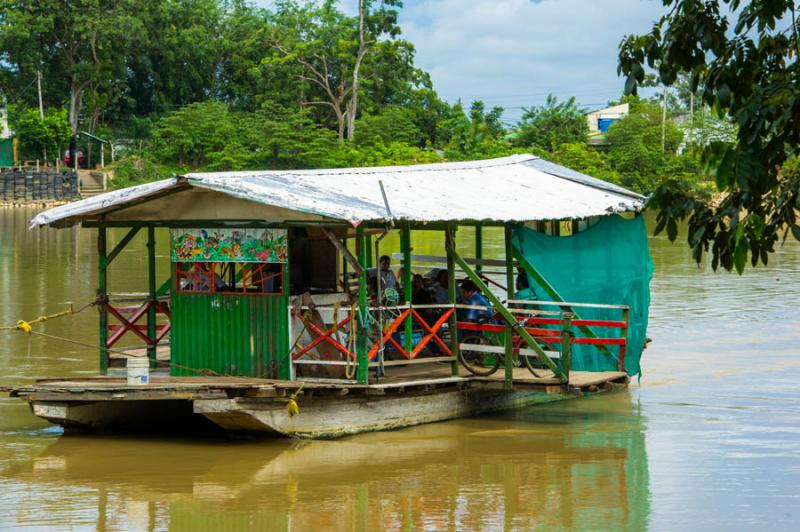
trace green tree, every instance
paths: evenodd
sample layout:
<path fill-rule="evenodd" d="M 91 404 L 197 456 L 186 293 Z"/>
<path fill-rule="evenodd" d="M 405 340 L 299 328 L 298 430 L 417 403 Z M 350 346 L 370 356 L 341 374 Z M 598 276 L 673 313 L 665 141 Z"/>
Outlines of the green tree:
<path fill-rule="evenodd" d="M 502 156 L 512 153 L 512 149 L 509 143 L 503 138 L 504 128 L 500 120 L 503 111 L 502 107 L 495 107 L 487 112 L 483 101 L 474 101 L 471 106 L 468 117 L 459 103 L 453 108 L 453 117 L 444 123 L 443 127 L 449 140 L 445 148 L 445 154 L 447 158 L 452 160 L 483 159 Z"/>
<path fill-rule="evenodd" d="M 20 156 L 23 160 L 34 159 L 46 159 L 50 157 L 59 157 L 68 144 L 71 132 L 67 113 L 65 109 L 48 109 L 43 120 L 38 108 L 24 108 L 20 109 L 12 107 L 9 114 L 9 120 L 11 128 L 19 141 Z"/>
<path fill-rule="evenodd" d="M 417 127 L 409 110 L 399 106 L 385 106 L 380 114 L 363 116 L 357 121 L 359 134 L 356 144 L 360 146 L 371 146 L 378 142 L 389 144 L 396 142 L 412 146 L 419 146 L 422 134 Z"/>
<path fill-rule="evenodd" d="M 86 92 L 105 94 L 107 98 L 119 93 L 112 90 L 113 85 L 123 79 L 126 73 L 125 50 L 132 37 L 143 29 L 134 1 L 102 2 L 98 0 L 77 0 L 66 5 L 58 0 L 43 0 L 36 2 L 5 2 L 0 5 L 0 49 L 5 53 L 0 66 L 2 87 L 12 100 L 26 102 L 32 107 L 36 92 L 28 90 L 39 71 L 46 78 L 45 89 L 51 102 L 58 104 L 66 102 L 69 110 L 69 121 L 73 134 L 77 132 Z"/>
<path fill-rule="evenodd" d="M 548 157 L 556 163 L 597 178 L 621 185 L 625 184 L 620 175 L 612 166 L 606 153 L 583 142 L 572 142 L 559 145 Z"/>
<path fill-rule="evenodd" d="M 216 95 L 223 50 L 227 18 L 235 18 L 244 8 L 238 1 L 232 5 L 230 16 L 226 12 L 226 4 L 217 0 L 127 0 L 135 5 L 136 15 L 142 30 L 131 39 L 128 48 L 120 54 L 125 58 L 126 72 L 124 85 L 125 111 L 141 116 L 168 111 L 191 103 L 205 100 Z"/>
<path fill-rule="evenodd" d="M 515 144 L 527 147 L 535 147 L 551 153 L 557 146 L 567 143 L 586 142 L 588 134 L 588 124 L 583 112 L 578 106 L 574 97 L 564 102 L 558 102 L 557 98 L 552 94 L 547 97 L 545 105 L 528 108 L 524 108 L 522 117 L 517 126 L 520 135 L 515 139 Z"/>
<path fill-rule="evenodd" d="M 612 124 L 606 136 L 609 143 L 608 158 L 615 171 L 620 175 L 622 184 L 637 191 L 647 193 L 654 190 L 665 174 L 665 164 L 674 157 L 683 138 L 682 131 L 669 119 L 663 126 L 664 142 L 662 151 L 662 110 L 655 104 L 644 101 L 633 101 L 628 114 Z"/>
<path fill-rule="evenodd" d="M 368 64 L 375 56 L 374 49 L 386 49 L 388 45 L 381 45 L 380 38 L 385 37 L 394 38 L 401 32 L 397 23 L 397 12 L 394 8 L 403 5 L 399 0 L 359 0 L 357 16 L 347 17 L 337 8 L 335 0 L 324 0 L 321 5 L 307 4 L 301 6 L 291 0 L 282 0 L 277 6 L 275 17 L 277 31 L 274 36 L 275 48 L 279 51 L 270 58 L 269 64 L 283 65 L 290 62 L 301 67 L 298 77 L 307 83 L 312 90 L 304 104 L 323 106 L 331 111 L 335 118 L 336 128 L 340 139 L 355 137 L 355 121 L 360 110 L 359 100 L 363 78 L 362 68 L 368 69 Z"/>
<path fill-rule="evenodd" d="M 233 118 L 225 103 L 214 101 L 194 103 L 166 115 L 156 123 L 154 129 L 153 148 L 158 157 L 166 162 L 183 167 L 188 166 L 192 169 L 197 169 L 211 165 L 215 168 L 224 169 L 232 169 L 241 166 L 245 157 L 237 136 Z"/>
<path fill-rule="evenodd" d="M 712 142 L 703 148 L 703 158 L 720 194 L 713 203 L 696 197 L 680 183 L 666 182 L 655 193 L 650 204 L 659 210 L 657 229 L 676 227 L 676 220 L 689 219 L 688 243 L 696 260 L 700 261 L 704 252 L 712 252 L 712 266 L 743 271 L 749 258 L 753 267 L 760 261 L 766 264 L 776 242 L 790 233 L 800 240 L 797 210 L 800 206 L 800 177 L 779 171 L 789 157 L 797 153 L 800 140 L 800 87 L 798 83 L 800 44 L 795 2 L 788 0 L 766 0 L 710 2 L 663 0 L 670 11 L 656 22 L 649 34 L 626 36 L 620 44 L 619 71 L 626 76 L 626 92 L 634 93 L 645 77 L 645 67 L 657 68 L 660 81 L 666 85 L 673 85 L 681 72 L 691 75 L 690 91 L 702 87 L 701 100 L 719 116 L 728 116 L 738 127 L 736 142 Z M 674 239 L 678 231 L 670 231 L 669 237 Z"/>

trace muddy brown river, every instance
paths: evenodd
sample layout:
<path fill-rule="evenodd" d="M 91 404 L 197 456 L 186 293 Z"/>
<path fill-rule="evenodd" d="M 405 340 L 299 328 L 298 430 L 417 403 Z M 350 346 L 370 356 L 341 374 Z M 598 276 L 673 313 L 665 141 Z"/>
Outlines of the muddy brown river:
<path fill-rule="evenodd" d="M 649 336 L 654 340 L 642 358 L 643 376 L 627 392 L 533 407 L 512 412 L 329 441 L 170 439 L 67 435 L 32 416 L 23 402 L 0 396 L 0 529 L 145 530 L 498 530 L 563 529 L 618 530 L 683 530 L 796 529 L 800 512 L 800 326 L 795 321 L 800 293 L 800 244 L 790 240 L 771 257 L 769 267 L 750 268 L 742 277 L 694 265 L 685 246 L 654 236 L 650 249 L 655 263 Z M 70 302 L 78 306 L 94 298 L 97 272 L 94 230 L 26 229 L 34 210 L 0 208 L 0 326 L 62 310 Z M 47 376 L 94 375 L 98 362 L 97 350 L 50 339 L 0 331 L 0 387 L 22 384 Z M 113 291 L 145 291 L 144 234 L 115 260 L 109 279 Z M 78 315 L 45 323 L 39 330 L 90 344 L 97 343 L 97 313 L 92 309 Z M 159 278 L 167 276 L 166 233 L 159 233 Z M 500 234 L 486 235 L 487 255 L 502 250 Z M 415 237 L 415 253 L 426 253 L 440 244 Z M 384 250 L 397 252 L 397 240 L 384 239 Z M 459 244 L 467 250 L 472 239 L 464 230 Z M 111 232 L 112 244 L 123 232 Z"/>

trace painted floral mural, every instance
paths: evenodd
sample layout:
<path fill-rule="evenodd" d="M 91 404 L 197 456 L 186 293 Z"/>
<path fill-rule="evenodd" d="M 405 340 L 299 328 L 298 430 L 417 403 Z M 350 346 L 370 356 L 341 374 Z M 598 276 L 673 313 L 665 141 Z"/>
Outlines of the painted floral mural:
<path fill-rule="evenodd" d="M 259 262 L 280 263 L 288 261 L 287 233 L 285 229 L 171 229 L 172 240 L 171 257 L 172 262 L 209 261 L 207 262 Z"/>

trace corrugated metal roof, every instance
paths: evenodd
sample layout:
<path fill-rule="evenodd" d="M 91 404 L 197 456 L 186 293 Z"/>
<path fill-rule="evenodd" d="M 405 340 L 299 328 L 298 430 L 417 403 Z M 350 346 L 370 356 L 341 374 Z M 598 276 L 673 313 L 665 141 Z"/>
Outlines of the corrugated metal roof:
<path fill-rule="evenodd" d="M 493 160 L 391 167 L 350 168 L 346 169 L 198 173 L 107 193 L 43 212 L 32 220 L 31 226 L 51 224 L 61 226 L 94 219 L 114 209 L 116 219 L 123 217 L 128 206 L 193 187 L 214 191 L 247 202 L 269 206 L 273 214 L 276 208 L 354 224 L 398 220 L 425 222 L 448 221 L 527 221 L 582 218 L 619 212 L 640 211 L 644 205 L 644 197 L 620 187 L 593 178 L 529 155 L 515 155 Z M 169 220 L 174 213 L 164 212 L 154 219 Z M 148 221 L 154 218 L 137 216 L 129 221 Z M 207 219 L 218 219 L 210 207 Z M 381 184 L 385 190 L 389 211 L 383 198 Z M 269 215 L 254 219 L 270 221 Z"/>

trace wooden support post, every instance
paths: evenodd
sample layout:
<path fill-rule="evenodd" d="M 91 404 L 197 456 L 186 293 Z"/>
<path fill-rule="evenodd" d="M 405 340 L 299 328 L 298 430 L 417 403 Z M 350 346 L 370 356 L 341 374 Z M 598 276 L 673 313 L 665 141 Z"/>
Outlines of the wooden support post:
<path fill-rule="evenodd" d="M 107 273 L 108 261 L 106 253 L 107 251 L 107 236 L 105 226 L 101 225 L 98 229 L 98 240 L 97 244 L 98 252 L 98 282 L 97 295 L 99 314 L 99 337 L 100 359 L 100 374 L 106 374 L 108 369 L 109 361 L 106 348 L 108 335 L 107 287 Z"/>
<path fill-rule="evenodd" d="M 513 299 L 515 291 L 513 259 L 512 228 L 510 224 L 506 224 L 504 228 L 505 242 L 506 271 L 507 293 L 507 299 Z M 510 322 L 506 321 L 505 325 L 504 338 L 505 357 L 504 361 L 505 365 L 505 375 L 504 384 L 506 389 L 513 389 L 513 371 L 514 367 L 513 352 L 513 335 L 514 331 Z"/>
<path fill-rule="evenodd" d="M 271 377 L 275 376 L 279 379 L 284 380 L 294 380 L 295 375 L 292 360 L 292 320 L 291 311 L 287 309 L 286 320 L 286 336 L 289 344 L 286 351 L 280 350 L 274 355 L 272 359 L 274 363 L 269 371 Z M 284 301 L 288 304 L 291 300 L 291 273 L 290 271 L 291 263 L 288 259 L 283 265 L 283 276 L 282 280 Z M 287 250 L 287 256 L 291 256 L 291 251 L 292 239 L 287 239 L 287 245 L 290 247 Z"/>
<path fill-rule="evenodd" d="M 573 334 L 571 328 L 572 316 L 565 316 L 562 321 L 562 344 L 561 363 L 563 371 L 567 378 L 566 384 L 569 384 L 569 377 L 571 369 L 571 347 Z"/>
<path fill-rule="evenodd" d="M 551 297 L 553 301 L 561 302 L 565 301 L 555 289 L 521 253 L 514 247 L 513 252 L 514 258 L 518 261 L 519 265 L 533 278 L 535 282 L 541 286 L 547 294 Z M 580 326 L 579 328 L 588 338 L 598 338 L 595 332 L 588 326 Z M 565 310 L 572 312 L 574 319 L 581 319 L 577 312 L 570 307 L 561 307 Z M 606 346 L 600 345 L 598 347 L 600 352 L 610 356 L 611 352 Z"/>
<path fill-rule="evenodd" d="M 150 225 L 147 229 L 148 272 L 148 291 L 149 295 L 148 299 L 147 326 L 147 335 L 151 343 L 148 347 L 147 351 L 150 362 L 150 367 L 155 369 L 157 362 L 156 327 L 157 313 L 156 263 L 155 248 L 155 228 Z"/>
<path fill-rule="evenodd" d="M 356 251 L 362 270 L 359 276 L 359 281 L 357 325 L 358 332 L 356 349 L 357 353 L 357 379 L 359 384 L 368 384 L 369 371 L 368 364 L 368 324 L 366 320 L 368 315 L 367 290 L 367 262 L 371 254 L 368 240 L 364 237 L 364 228 L 362 223 L 356 229 Z"/>
<path fill-rule="evenodd" d="M 369 234 L 365 236 L 366 245 L 365 246 L 367 251 L 366 256 L 366 261 L 362 263 L 362 266 L 366 268 L 373 268 L 372 250 L 374 249 L 372 236 L 373 235 Z M 379 259 L 379 257 L 376 258 Z"/>
<path fill-rule="evenodd" d="M 625 324 L 625 328 L 621 330 L 621 335 L 626 340 L 624 344 L 620 345 L 618 359 L 618 371 L 622 372 L 626 372 L 625 365 L 625 357 L 627 348 L 629 329 L 630 310 L 628 307 L 624 307 L 622 311 L 622 317 Z"/>
<path fill-rule="evenodd" d="M 407 305 L 411 306 L 412 294 L 411 250 L 411 232 L 408 223 L 404 223 L 401 228 L 401 250 L 403 258 L 402 286 L 404 293 L 404 300 Z M 413 349 L 413 319 L 410 314 L 405 320 L 404 325 L 404 348 L 409 354 Z"/>
<path fill-rule="evenodd" d="M 498 298 L 491 292 L 477 273 L 464 260 L 457 252 L 454 246 L 448 248 L 448 254 L 451 254 L 456 263 L 476 285 L 478 288 L 507 323 L 511 324 L 517 334 L 519 334 L 529 347 L 535 351 L 540 359 L 562 382 L 566 382 L 566 376 L 561 373 L 554 362 L 544 351 L 526 329 L 518 323 L 515 316 L 509 312 Z"/>
<path fill-rule="evenodd" d="M 449 320 L 449 327 L 451 339 L 451 351 L 454 358 L 452 365 L 452 376 L 459 376 L 459 343 L 457 327 L 457 316 L 454 311 Z M 451 253 L 448 250 L 447 257 L 448 283 L 448 294 L 450 303 L 454 305 L 457 301 L 457 284 L 455 268 L 455 262 Z M 445 233 L 446 250 L 455 249 L 455 229 L 449 227 Z"/>

